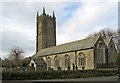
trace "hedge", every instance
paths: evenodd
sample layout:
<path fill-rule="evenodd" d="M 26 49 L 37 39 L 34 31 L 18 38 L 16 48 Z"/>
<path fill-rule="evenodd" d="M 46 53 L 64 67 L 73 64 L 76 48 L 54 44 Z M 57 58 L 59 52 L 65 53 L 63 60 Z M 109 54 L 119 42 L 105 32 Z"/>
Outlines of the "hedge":
<path fill-rule="evenodd" d="M 50 71 L 38 71 L 40 72 L 36 71 L 37 72 L 33 71 L 3 71 L 2 74 L 2 79 L 5 80 L 32 80 L 47 79 L 62 79 L 77 78 L 91 77 L 100 76 L 110 76 L 115 75 L 117 74 L 117 70 L 83 70 L 85 71 L 81 70 L 77 70 L 75 71 L 71 70 L 67 71 L 69 70 L 65 71 L 66 70 L 62 71 L 64 70 L 60 71 L 60 70 L 58 71 L 52 70 Z"/>

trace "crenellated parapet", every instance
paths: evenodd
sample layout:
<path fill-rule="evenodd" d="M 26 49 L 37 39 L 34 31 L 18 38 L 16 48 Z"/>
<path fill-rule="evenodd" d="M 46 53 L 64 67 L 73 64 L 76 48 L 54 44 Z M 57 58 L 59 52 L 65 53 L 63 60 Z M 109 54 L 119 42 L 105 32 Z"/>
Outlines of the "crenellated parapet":
<path fill-rule="evenodd" d="M 53 15 L 46 14 L 45 9 L 43 6 L 43 13 L 39 15 L 39 12 L 37 10 L 37 17 L 44 16 L 48 18 L 54 18 L 55 20 L 55 14 L 53 10 Z"/>

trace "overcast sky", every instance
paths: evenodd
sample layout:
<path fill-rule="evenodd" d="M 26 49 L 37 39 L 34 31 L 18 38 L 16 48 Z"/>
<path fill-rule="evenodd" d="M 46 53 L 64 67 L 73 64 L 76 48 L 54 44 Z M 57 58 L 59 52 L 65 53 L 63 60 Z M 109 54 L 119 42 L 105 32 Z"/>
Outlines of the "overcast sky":
<path fill-rule="evenodd" d="M 33 2 L 32 0 L 28 0 L 25 2 L 14 2 L 16 1 L 9 2 L 5 2 L 0 4 L 0 8 L 1 14 L 0 19 L 0 34 L 3 34 L 1 35 L 0 36 L 0 48 L 2 45 L 2 48 L 0 50 L 0 57 L 2 58 L 6 58 L 11 49 L 15 47 L 19 47 L 23 49 L 25 53 L 24 54 L 25 57 L 32 56 L 34 53 L 35 55 L 36 37 L 36 14 L 37 10 L 41 15 L 43 6 L 44 6 L 47 14 L 52 15 L 53 11 L 55 11 L 56 20 L 57 26 L 56 24 L 57 34 L 57 45 L 73 41 L 82 39 L 95 32 L 108 27 L 114 30 L 117 30 L 118 18 L 118 0 L 92 0 L 91 2 L 88 0 L 79 0 L 79 2 L 72 2 L 68 1 L 64 2 L 53 2 L 55 1 L 49 2 Z"/>

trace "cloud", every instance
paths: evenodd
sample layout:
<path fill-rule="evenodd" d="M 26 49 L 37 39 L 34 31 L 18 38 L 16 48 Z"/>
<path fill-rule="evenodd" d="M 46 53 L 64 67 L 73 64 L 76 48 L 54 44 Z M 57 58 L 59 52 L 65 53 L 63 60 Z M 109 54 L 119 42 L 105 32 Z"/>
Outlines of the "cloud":
<path fill-rule="evenodd" d="M 61 10 L 63 13 L 64 7 L 69 3 L 35 3 L 24 2 L 16 3 L 18 2 L 13 2 L 11 3 L 7 2 L 2 4 L 2 28 L 0 28 L 0 33 L 2 33 L 2 36 L 0 38 L 3 40 L 0 40 L 0 41 L 2 48 L 1 52 L 3 52 L 2 57 L 11 51 L 9 50 L 17 46 L 21 48 L 25 51 L 25 56 L 29 56 L 34 54 L 35 53 L 36 43 L 35 44 L 36 40 L 36 13 L 38 10 L 40 15 L 42 12 L 42 7 L 44 6 L 46 8 L 46 12 L 47 14 L 51 14 L 51 16 L 53 12 L 52 11 L 54 10 L 56 14 L 57 15 L 61 14 Z M 56 7 L 57 4 L 57 9 Z"/>
<path fill-rule="evenodd" d="M 61 28 L 61 32 L 62 33 L 58 34 L 58 38 L 62 39 L 62 41 L 58 41 L 58 45 L 59 44 L 71 41 L 80 39 L 84 38 L 90 34 L 96 31 L 100 30 L 109 26 L 111 26 L 117 23 L 117 3 L 105 2 L 100 3 L 96 2 L 89 3 L 87 2 L 83 2 L 79 8 L 73 13 L 72 12 L 73 16 L 72 14 L 73 17 L 68 20 L 70 21 L 67 21 L 64 25 L 59 28 Z M 114 18 L 114 22 L 112 21 Z M 116 28 L 117 30 L 117 27 Z"/>
<path fill-rule="evenodd" d="M 9 2 L 108 2 L 106 1 L 113 2 L 118 2 L 120 0 L 9 0 Z M 1 2 L 8 2 L 8 0 L 1 0 Z"/>
<path fill-rule="evenodd" d="M 1 50 L 0 51 L 0 56 L 1 54 L 0 58 L 5 59 L 3 58 L 8 58 L 8 52 Z"/>

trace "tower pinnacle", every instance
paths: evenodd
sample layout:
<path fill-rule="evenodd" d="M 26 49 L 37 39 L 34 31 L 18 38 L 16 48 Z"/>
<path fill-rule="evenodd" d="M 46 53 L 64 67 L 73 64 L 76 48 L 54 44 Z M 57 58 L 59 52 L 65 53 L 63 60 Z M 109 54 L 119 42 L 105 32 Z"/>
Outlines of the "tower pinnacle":
<path fill-rule="evenodd" d="M 45 15 L 45 8 L 43 6 L 43 15 Z"/>
<path fill-rule="evenodd" d="M 37 12 L 37 18 L 39 15 L 37 10 Z"/>
<path fill-rule="evenodd" d="M 55 15 L 53 10 L 53 18 L 55 18 Z"/>

